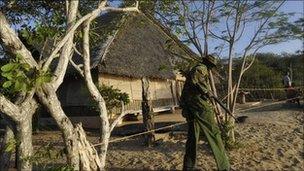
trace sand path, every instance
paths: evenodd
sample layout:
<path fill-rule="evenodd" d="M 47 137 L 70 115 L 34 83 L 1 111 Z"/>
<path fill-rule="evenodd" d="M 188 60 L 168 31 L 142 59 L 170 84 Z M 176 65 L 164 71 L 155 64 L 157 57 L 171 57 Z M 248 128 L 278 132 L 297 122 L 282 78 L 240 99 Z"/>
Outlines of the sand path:
<path fill-rule="evenodd" d="M 304 142 L 303 132 L 304 114 L 303 109 L 293 105 L 280 104 L 252 111 L 241 114 L 249 116 L 245 123 L 237 125 L 237 139 L 245 146 L 231 151 L 229 153 L 232 169 L 237 170 L 304 170 L 304 152 L 303 148 Z M 112 144 L 110 146 L 107 162 L 107 166 L 109 170 L 172 170 L 181 170 L 185 146 L 185 136 L 182 135 L 178 136 L 164 136 L 164 138 L 159 140 L 159 146 L 148 148 L 143 146 L 140 138 Z M 204 170 L 215 170 L 215 163 L 207 144 L 202 140 L 199 150 L 198 161 L 198 167 Z"/>

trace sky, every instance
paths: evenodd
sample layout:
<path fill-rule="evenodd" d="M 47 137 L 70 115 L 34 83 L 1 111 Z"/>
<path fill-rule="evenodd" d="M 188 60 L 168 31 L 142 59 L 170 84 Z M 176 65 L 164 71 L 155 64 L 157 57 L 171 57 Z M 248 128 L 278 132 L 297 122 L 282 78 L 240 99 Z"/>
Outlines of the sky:
<path fill-rule="evenodd" d="M 303 50 L 304 49 L 303 45 L 303 40 L 290 40 L 290 41 L 278 43 L 278 44 L 264 46 L 257 52 L 266 53 L 273 53 L 277 54 L 288 53 L 294 53 L 299 50 Z M 304 1 L 296 0 L 288 0 L 280 7 L 279 11 L 289 13 L 295 13 L 294 16 L 289 17 L 289 21 L 293 22 L 304 16 Z M 253 35 L 254 25 L 248 25 L 247 23 L 247 26 L 243 35 L 241 39 L 236 43 L 234 51 L 234 56 L 238 56 L 241 55 L 245 48 L 247 46 Z M 209 53 L 213 53 L 215 51 L 212 51 L 214 48 L 223 42 L 215 39 L 213 39 L 209 44 Z M 224 48 L 222 52 L 219 57 L 224 58 L 228 57 L 228 48 Z M 224 30 L 221 28 L 226 28 L 226 26 L 223 21 L 219 23 L 222 23 L 218 26 L 218 30 L 220 31 Z M 190 45 L 191 50 L 192 49 L 196 52 L 195 47 Z M 203 35 L 200 36 L 203 37 Z"/>
<path fill-rule="evenodd" d="M 281 52 L 293 53 L 297 51 L 298 50 L 304 49 L 304 47 L 303 40 L 294 40 L 292 41 L 291 41 L 280 43 L 276 45 L 267 46 L 260 50 L 262 51 L 259 52 L 264 52 L 283 53 Z M 281 7 L 280 11 L 287 12 L 293 12 L 297 13 L 291 18 L 291 21 L 295 21 L 297 19 L 304 16 L 304 1 L 300 0 L 287 0 L 287 2 Z"/>

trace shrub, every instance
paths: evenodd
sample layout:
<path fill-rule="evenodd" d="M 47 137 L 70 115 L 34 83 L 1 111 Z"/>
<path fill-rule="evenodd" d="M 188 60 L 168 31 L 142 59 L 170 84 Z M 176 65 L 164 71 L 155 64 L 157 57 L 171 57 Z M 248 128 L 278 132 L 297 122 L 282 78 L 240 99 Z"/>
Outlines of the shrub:
<path fill-rule="evenodd" d="M 98 87 L 98 88 L 106 103 L 107 108 L 110 114 L 111 113 L 112 113 L 114 108 L 118 108 L 121 107 L 121 103 L 122 101 L 125 105 L 129 103 L 130 102 L 129 95 L 126 93 L 121 92 L 121 90 L 117 89 L 112 86 L 111 86 L 102 85 Z"/>

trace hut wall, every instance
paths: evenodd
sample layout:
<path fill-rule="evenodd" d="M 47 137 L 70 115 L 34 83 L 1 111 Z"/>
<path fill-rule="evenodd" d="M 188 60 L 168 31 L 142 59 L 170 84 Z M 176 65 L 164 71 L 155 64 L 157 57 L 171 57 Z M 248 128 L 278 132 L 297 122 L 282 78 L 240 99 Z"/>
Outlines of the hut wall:
<path fill-rule="evenodd" d="M 171 85 L 171 84 L 170 80 L 160 80 L 152 79 L 154 80 L 150 80 L 150 90 L 151 100 L 161 99 L 165 99 L 172 98 Z"/>
<path fill-rule="evenodd" d="M 86 86 L 83 81 L 76 81 L 68 85 L 67 95 L 68 101 L 66 101 L 66 105 L 71 106 L 93 106 L 93 102 L 94 103 L 90 96 L 89 92 Z M 78 98 L 81 97 L 83 98 Z"/>
<path fill-rule="evenodd" d="M 126 108 L 128 109 L 126 110 L 140 110 L 141 106 L 142 94 L 141 80 L 137 78 L 133 78 L 117 76 L 113 75 L 105 74 L 100 74 L 98 81 L 99 81 L 99 84 L 103 84 L 108 86 L 112 86 L 115 88 L 119 89 L 123 92 L 128 93 L 130 98 L 131 102 Z M 150 89 L 149 87 L 150 93 L 150 97 L 149 98 L 152 102 L 152 106 L 155 107 L 160 107 L 165 106 L 176 105 L 177 103 L 176 97 L 177 97 L 176 85 L 174 80 L 156 79 L 151 79 L 150 82 Z"/>
<path fill-rule="evenodd" d="M 141 85 L 141 81 L 140 79 L 124 77 L 105 74 L 101 74 L 99 78 L 99 84 L 103 84 L 108 86 L 112 86 L 121 90 L 121 91 L 129 94 L 131 100 L 141 100 L 142 98 L 142 94 L 141 93 L 142 89 Z M 149 87 L 150 93 L 150 100 L 163 99 L 173 98 L 175 95 L 172 95 L 172 91 L 171 89 L 172 85 L 171 80 L 156 79 L 152 79 L 151 81 L 150 79 L 150 89 Z"/>
<path fill-rule="evenodd" d="M 94 102 L 91 97 L 83 80 L 79 78 L 71 78 L 69 79 L 65 79 L 63 87 L 62 85 L 58 92 L 59 97 L 65 111 L 71 116 L 95 116 L 97 113 L 97 109 Z M 150 96 L 151 104 L 153 108 L 159 108 L 177 105 L 181 90 L 182 86 L 182 81 L 169 80 L 161 79 L 150 79 Z M 123 92 L 128 93 L 130 97 L 131 103 L 125 106 L 125 110 L 137 112 L 141 110 L 142 88 L 140 79 L 126 77 L 122 77 L 106 74 L 99 74 L 98 79 L 98 84 L 104 84 L 108 86 L 112 86 L 119 89 Z M 117 109 L 118 114 L 121 109 Z"/>
<path fill-rule="evenodd" d="M 72 79 L 65 79 L 64 83 L 63 84 L 60 88 L 58 92 L 58 95 L 61 102 L 63 106 L 93 106 L 94 104 L 94 102 L 90 95 L 88 90 L 85 84 L 84 80 L 80 79 L 70 78 Z"/>
<path fill-rule="evenodd" d="M 90 95 L 90 94 L 87 88 L 83 79 L 77 78 L 71 77 L 73 78 L 65 78 L 63 84 L 59 89 L 57 93 L 59 97 L 60 101 L 65 112 L 70 116 L 94 116 L 98 113 L 96 109 L 96 104 Z M 46 113 L 44 109 L 43 111 L 41 112 Z"/>
<path fill-rule="evenodd" d="M 141 100 L 141 80 L 137 79 L 127 78 L 129 77 L 123 77 L 105 74 L 100 74 L 98 81 L 100 85 L 103 84 L 107 86 L 113 86 L 113 88 L 116 88 L 121 90 L 121 91 L 129 94 L 130 100 Z"/>

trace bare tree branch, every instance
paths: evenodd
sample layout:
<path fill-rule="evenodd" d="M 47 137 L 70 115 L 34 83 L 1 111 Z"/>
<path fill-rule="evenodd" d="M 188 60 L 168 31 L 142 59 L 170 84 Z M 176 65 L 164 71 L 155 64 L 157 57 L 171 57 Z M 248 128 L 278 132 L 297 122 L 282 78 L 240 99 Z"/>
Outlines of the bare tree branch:
<path fill-rule="evenodd" d="M 10 53 L 14 55 L 18 55 L 18 54 L 22 56 L 22 60 L 27 63 L 32 67 L 34 67 L 39 68 L 37 62 L 36 62 L 31 54 L 31 53 L 25 46 L 18 37 L 13 29 L 11 29 L 11 28 L 3 13 L 0 10 L 0 37 L 3 48 Z"/>
<path fill-rule="evenodd" d="M 21 113 L 17 105 L 16 105 L 10 101 L 4 96 L 1 93 L 0 96 L 0 111 L 8 116 L 16 122 L 19 122 L 20 120 L 20 113 Z"/>
<path fill-rule="evenodd" d="M 75 68 L 82 77 L 84 77 L 84 74 L 82 69 L 80 68 L 84 65 L 80 64 L 79 65 L 75 64 L 75 63 L 72 58 L 71 56 L 69 59 L 70 64 Z M 78 55 L 83 56 L 76 48 L 74 45 L 74 50 Z"/>
<path fill-rule="evenodd" d="M 138 12 L 138 5 L 137 3 L 136 7 L 117 8 L 114 9 L 113 7 L 105 7 L 106 3 L 106 1 L 102 1 L 99 5 L 98 8 L 87 14 L 78 20 L 70 29 L 62 39 L 62 40 L 58 42 L 58 43 L 49 57 L 43 66 L 43 70 L 47 70 L 49 67 L 51 63 L 56 56 L 59 51 L 72 35 L 77 28 L 84 22 L 93 16 L 94 16 L 95 19 L 101 12 L 106 11 L 118 11 L 116 12 L 123 11 L 133 11 Z"/>
<path fill-rule="evenodd" d="M 75 64 L 73 60 L 71 59 L 69 59 L 69 61 L 71 64 L 78 72 L 83 78 L 84 76 L 82 69 L 81 70 L 80 65 Z"/>
<path fill-rule="evenodd" d="M 121 113 L 113 122 L 110 127 L 110 132 L 112 132 L 117 125 L 123 118 L 127 113 L 126 113 L 124 108 L 124 104 L 121 100 Z"/>
<path fill-rule="evenodd" d="M 217 35 L 210 30 L 209 29 L 209 33 L 214 37 L 225 41 L 229 43 L 229 40 L 223 37 Z"/>
<path fill-rule="evenodd" d="M 72 49 L 74 44 L 73 45 L 74 36 L 74 32 L 72 32 L 70 37 L 69 37 L 67 41 L 63 46 L 59 57 L 59 61 L 55 70 L 54 75 L 55 76 L 52 81 L 53 83 L 54 88 L 57 89 L 63 81 L 69 61 L 70 55 L 71 57 L 73 53 Z M 67 32 L 69 32 L 73 25 L 73 24 L 76 20 L 78 9 L 79 0 L 72 0 L 69 2 L 70 1 L 65 1 L 68 3 L 67 20 Z"/>
<path fill-rule="evenodd" d="M 83 49 L 84 69 L 84 75 L 86 84 L 91 95 L 96 102 L 97 102 L 99 109 L 101 125 L 100 131 L 101 129 L 100 141 L 104 144 L 100 146 L 100 151 L 99 155 L 101 160 L 102 168 L 104 168 L 108 144 L 110 136 L 110 127 L 108 115 L 105 102 L 99 91 L 93 81 L 91 73 L 90 60 L 90 43 L 89 38 L 90 24 L 94 16 L 91 18 L 84 23 L 83 36 Z"/>
<path fill-rule="evenodd" d="M 260 32 L 268 21 L 270 21 L 268 20 L 274 16 L 272 15 L 270 15 L 270 16 L 266 18 L 264 22 L 261 23 L 261 24 L 255 32 L 255 33 L 251 39 L 250 43 L 247 45 L 245 49 L 250 49 L 251 46 L 254 42 L 257 37 L 260 33 Z M 275 9 L 273 13 L 274 14 L 277 10 L 278 12 L 278 10 L 285 2 L 286 1 L 282 1 Z"/>

